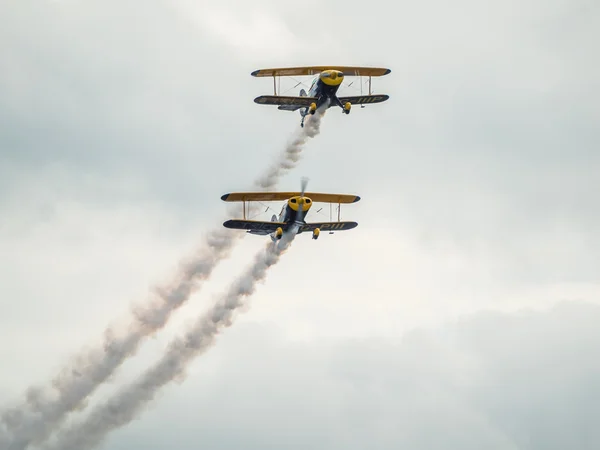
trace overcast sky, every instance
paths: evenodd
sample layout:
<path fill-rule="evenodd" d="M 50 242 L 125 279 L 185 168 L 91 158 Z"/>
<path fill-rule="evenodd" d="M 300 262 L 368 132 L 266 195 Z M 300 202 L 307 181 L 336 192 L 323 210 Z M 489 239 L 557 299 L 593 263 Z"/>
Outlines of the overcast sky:
<path fill-rule="evenodd" d="M 299 448 L 531 449 L 600 448 L 597 426 L 600 365 L 594 360 L 600 346 L 600 212 L 597 198 L 600 191 L 600 64 L 600 7 L 594 0 L 409 2 L 154 1 L 0 0 L 0 381 L 0 408 L 16 403 L 30 385 L 44 385 L 77 351 L 98 343 L 107 324 L 126 315 L 132 302 L 143 303 L 152 287 L 167 280 L 200 243 L 204 234 L 227 218 L 222 193 L 250 189 L 299 127 L 300 115 L 253 103 L 254 96 L 272 93 L 272 80 L 251 78 L 252 70 L 269 67 L 333 64 L 390 67 L 393 73 L 374 81 L 374 91 L 391 95 L 386 103 L 353 110 L 348 116 L 333 108 L 324 117 L 320 134 L 308 143 L 300 163 L 278 186 L 283 190 L 297 190 L 302 176 L 310 177 L 309 190 L 359 194 L 362 201 L 342 208 L 342 218 L 359 222 L 356 230 L 319 237 L 299 236 L 252 299 L 250 307 L 208 353 L 194 361 L 184 382 L 167 387 L 140 420 L 111 435 L 102 449 Z M 248 235 L 170 324 L 94 396 L 97 402 L 160 357 L 164 347 L 246 267 L 265 239 Z M 295 96 L 300 88 L 294 80 L 282 80 L 282 88 Z M 343 92 L 360 92 L 356 84 Z"/>

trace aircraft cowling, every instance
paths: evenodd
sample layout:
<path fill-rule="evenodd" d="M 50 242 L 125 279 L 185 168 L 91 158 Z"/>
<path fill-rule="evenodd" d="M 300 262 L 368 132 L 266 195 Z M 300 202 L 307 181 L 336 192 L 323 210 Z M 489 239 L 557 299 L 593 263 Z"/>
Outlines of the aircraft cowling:
<path fill-rule="evenodd" d="M 295 196 L 288 200 L 288 205 L 292 211 L 298 211 L 301 206 L 301 210 L 305 213 L 312 207 L 312 201 L 309 197 Z"/>
<path fill-rule="evenodd" d="M 325 70 L 320 73 L 319 79 L 325 84 L 329 86 L 339 86 L 343 82 L 344 78 L 343 72 L 336 70 Z"/>

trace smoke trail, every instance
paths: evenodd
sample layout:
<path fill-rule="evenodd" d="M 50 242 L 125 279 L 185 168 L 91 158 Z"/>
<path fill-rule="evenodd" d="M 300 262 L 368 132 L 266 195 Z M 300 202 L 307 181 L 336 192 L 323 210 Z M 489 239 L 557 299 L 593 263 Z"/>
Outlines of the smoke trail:
<path fill-rule="evenodd" d="M 305 122 L 305 125 L 301 132 L 288 144 L 283 154 L 283 158 L 270 168 L 266 174 L 254 182 L 260 187 L 268 189 L 275 185 L 280 178 L 289 170 L 294 167 L 300 158 L 302 150 L 308 139 L 313 138 L 320 133 L 320 126 L 321 120 L 327 109 L 330 101 L 328 99 L 325 104 L 318 109 L 313 116 L 308 116 Z"/>
<path fill-rule="evenodd" d="M 9 441 L 12 449 L 23 450 L 31 444 L 40 444 L 65 420 L 68 414 L 84 407 L 85 400 L 121 366 L 124 361 L 134 355 L 143 339 L 163 328 L 173 312 L 186 302 L 192 294 L 200 288 L 201 282 L 209 278 L 213 270 L 221 260 L 227 257 L 237 241 L 246 234 L 220 227 L 206 234 L 204 243 L 191 259 L 182 265 L 175 281 L 165 288 L 155 290 L 149 304 L 132 309 L 133 319 L 124 335 L 119 336 L 114 325 L 105 330 L 102 347 L 87 351 L 74 359 L 51 383 L 51 388 L 32 388 L 27 391 L 25 402 L 19 406 L 2 411 L 0 418 L 6 429 L 4 434 L 0 428 L 0 448 L 7 448 Z M 288 144 L 274 165 L 255 184 L 257 188 L 270 189 L 275 187 L 282 175 L 295 166 L 307 141 L 319 134 L 321 120 L 327 105 L 308 118 L 305 125 Z"/>
<path fill-rule="evenodd" d="M 171 342 L 162 358 L 130 385 L 122 389 L 106 402 L 93 409 L 83 422 L 59 432 L 53 443 L 44 447 L 44 450 L 79 450 L 90 449 L 99 445 L 110 432 L 126 425 L 139 416 L 147 404 L 152 401 L 159 389 L 168 383 L 185 375 L 186 368 L 192 359 L 210 348 L 221 330 L 232 325 L 236 311 L 245 306 L 247 298 L 253 293 L 258 282 L 265 279 L 268 269 L 278 262 L 281 255 L 288 249 L 296 234 L 297 228 L 285 233 L 278 243 L 269 242 L 266 248 L 258 253 L 253 263 L 244 274 L 235 281 L 226 294 L 181 337 Z"/>

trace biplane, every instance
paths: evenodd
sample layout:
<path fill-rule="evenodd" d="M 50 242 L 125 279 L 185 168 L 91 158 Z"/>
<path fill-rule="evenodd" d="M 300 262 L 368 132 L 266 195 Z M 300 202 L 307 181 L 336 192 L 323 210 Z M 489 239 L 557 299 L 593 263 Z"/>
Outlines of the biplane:
<path fill-rule="evenodd" d="M 253 99 L 256 103 L 266 105 L 278 105 L 279 110 L 295 111 L 299 110 L 302 117 L 301 126 L 304 126 L 305 116 L 314 114 L 318 108 L 328 102 L 327 109 L 333 106 L 339 106 L 344 114 L 349 114 L 353 104 L 360 104 L 362 108 L 367 104 L 381 103 L 388 100 L 389 96 L 384 94 L 376 95 L 372 94 L 372 77 L 380 77 L 390 73 L 391 69 L 381 68 L 334 66 L 314 66 L 307 67 L 264 69 L 253 71 L 251 75 L 257 77 L 273 76 L 274 95 L 263 95 Z M 288 76 L 309 76 L 316 75 L 307 93 L 304 89 L 300 90 L 299 96 L 282 96 L 277 94 L 277 77 Z M 338 97 L 337 92 L 346 76 L 368 77 L 368 94 L 357 96 L 350 96 Z"/>
<path fill-rule="evenodd" d="M 312 239 L 318 239 L 321 231 L 328 231 L 332 234 L 337 231 L 351 230 L 359 224 L 355 222 L 340 221 L 340 211 L 342 203 L 355 203 L 361 199 L 357 195 L 313 193 L 305 192 L 306 180 L 303 180 L 301 192 L 259 192 L 231 193 L 223 195 L 221 199 L 226 202 L 243 202 L 243 219 L 235 219 L 224 221 L 223 226 L 227 228 L 245 230 L 251 234 L 266 236 L 270 235 L 273 241 L 280 240 L 285 232 L 295 232 L 299 234 L 305 232 L 312 232 Z M 246 203 L 253 201 L 280 201 L 285 200 L 279 216 L 274 214 L 270 221 L 246 220 Z M 338 204 L 338 221 L 307 223 L 304 219 L 314 202 L 323 203 Z"/>

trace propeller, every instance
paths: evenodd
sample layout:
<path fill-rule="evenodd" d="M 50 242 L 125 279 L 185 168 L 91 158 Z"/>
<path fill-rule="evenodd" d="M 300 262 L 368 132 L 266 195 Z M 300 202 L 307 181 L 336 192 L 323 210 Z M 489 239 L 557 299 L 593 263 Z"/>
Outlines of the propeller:
<path fill-rule="evenodd" d="M 305 212 L 303 211 L 304 203 L 304 196 L 306 188 L 308 183 L 308 178 L 304 176 L 301 180 L 301 188 L 300 197 L 298 200 L 298 211 L 296 217 L 296 221 L 301 223 L 303 220 Z"/>
<path fill-rule="evenodd" d="M 301 196 L 304 196 L 305 191 L 309 180 L 307 177 L 303 177 L 301 180 Z"/>

